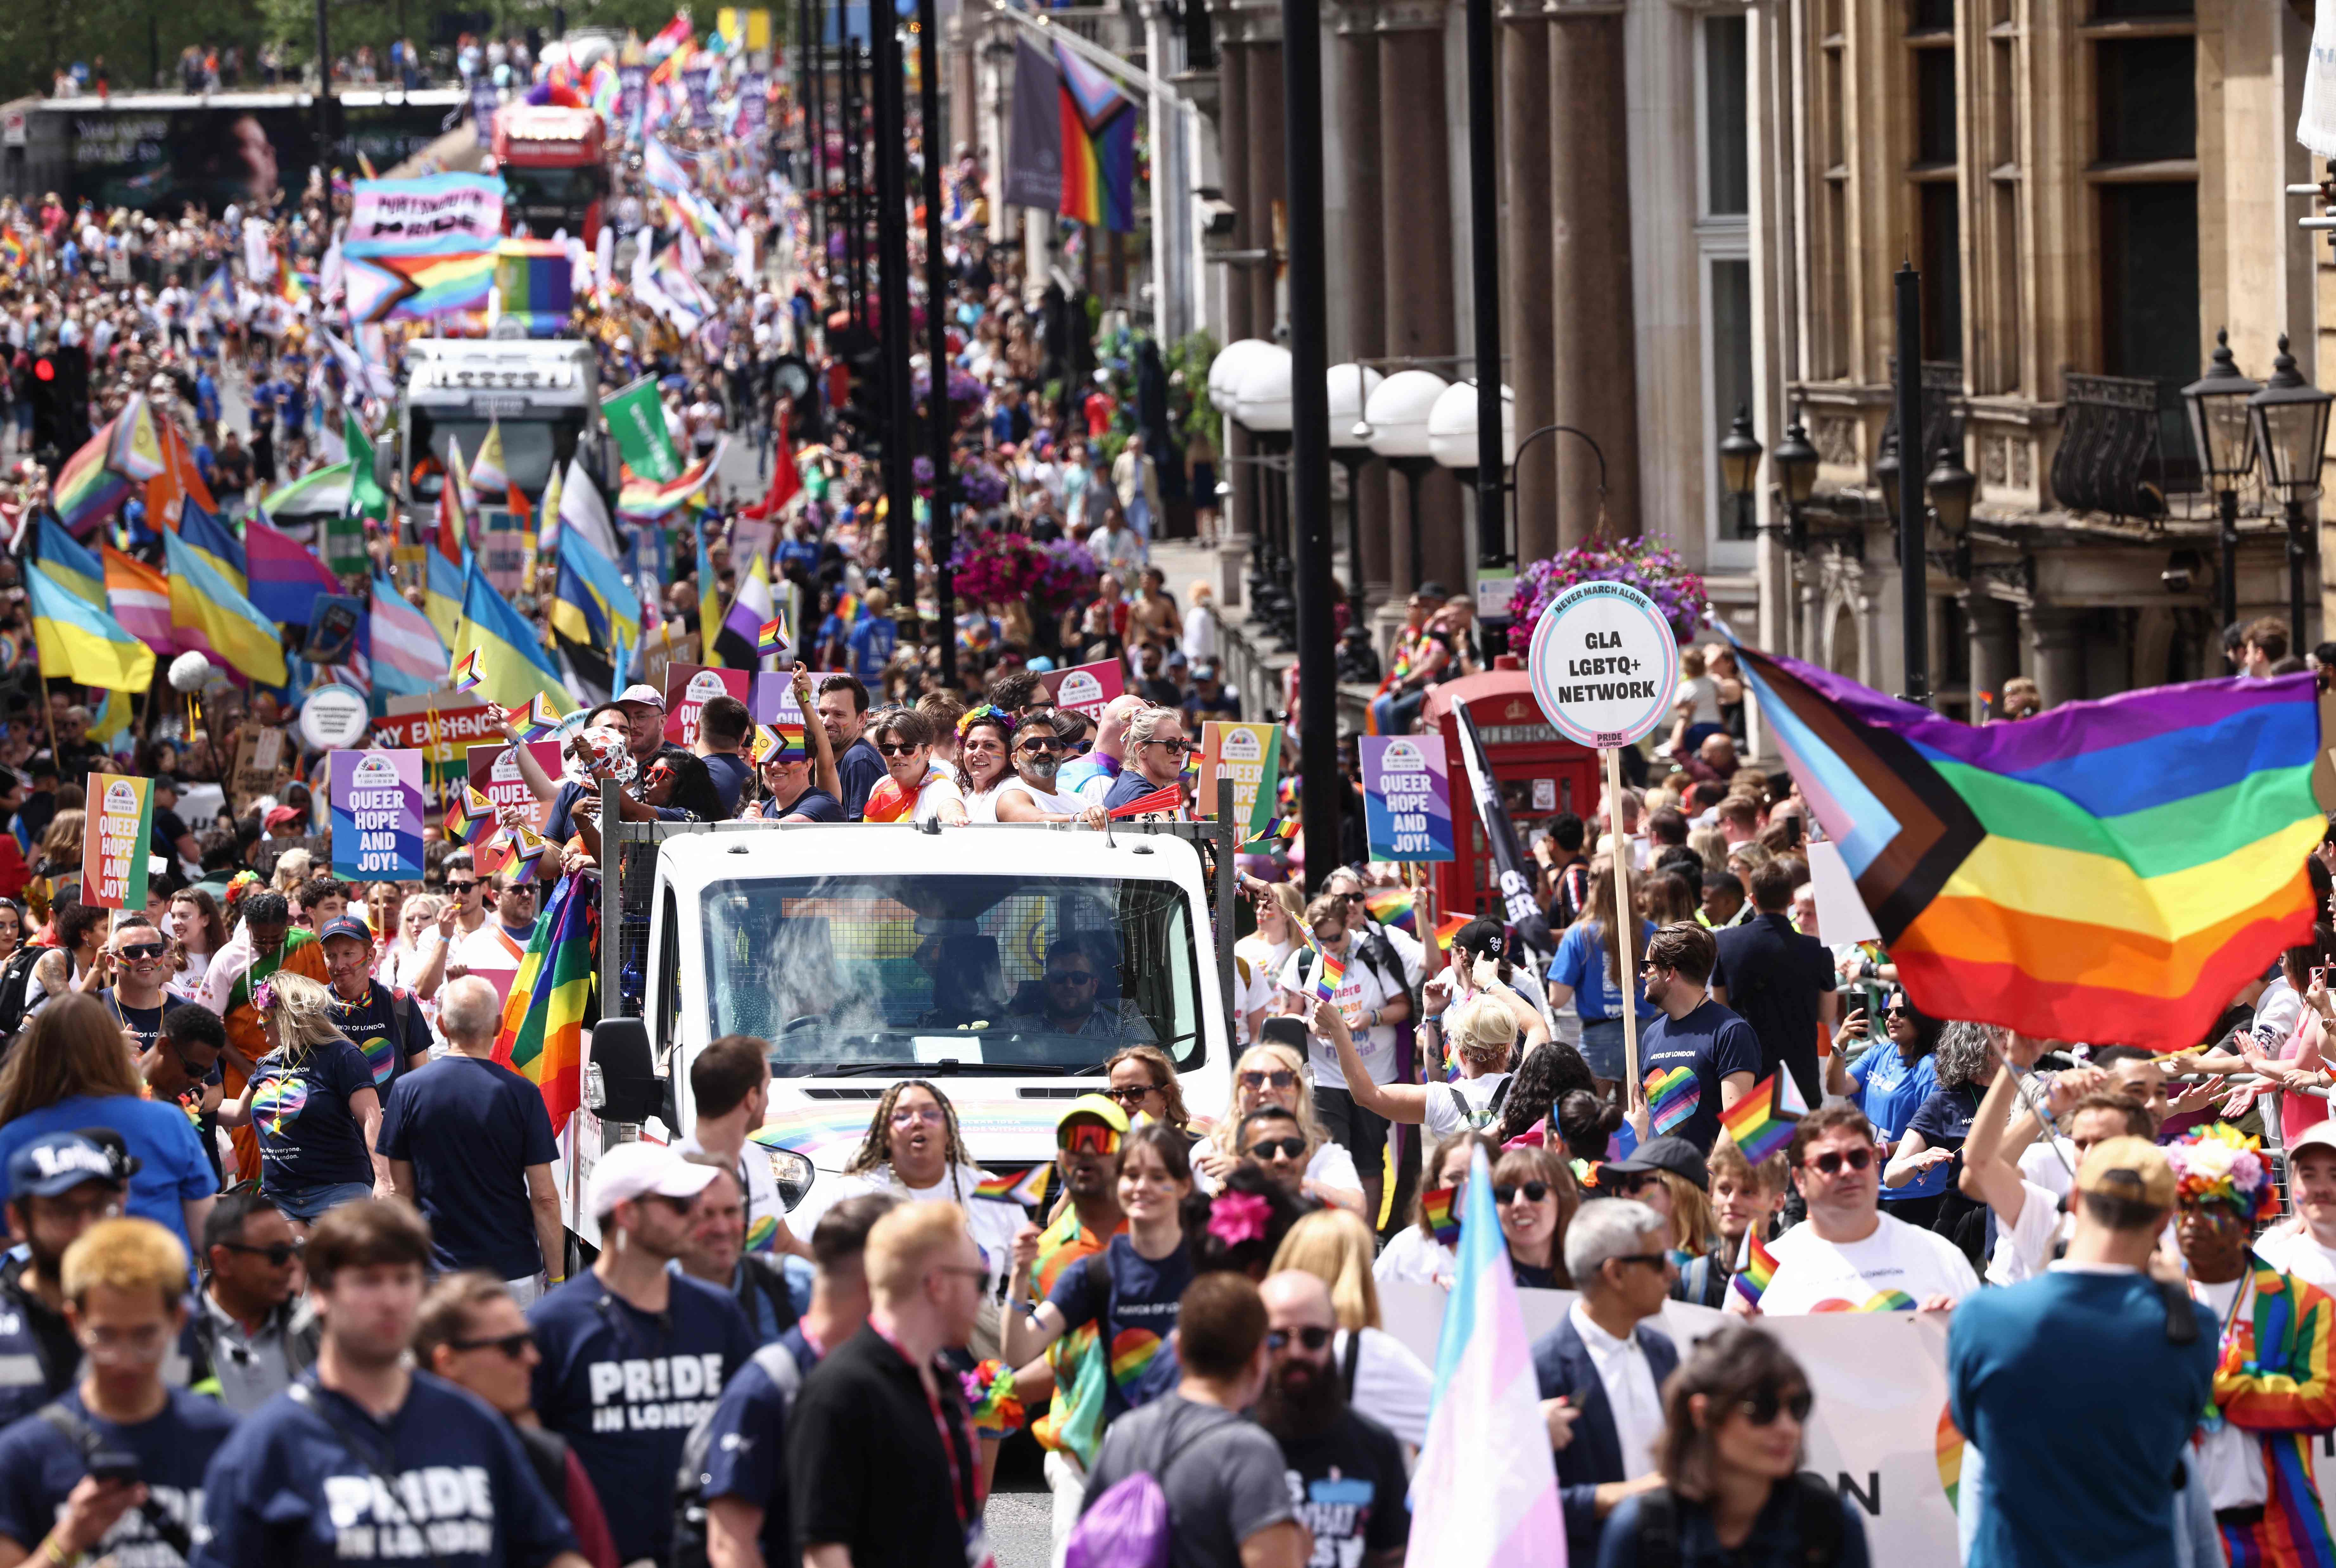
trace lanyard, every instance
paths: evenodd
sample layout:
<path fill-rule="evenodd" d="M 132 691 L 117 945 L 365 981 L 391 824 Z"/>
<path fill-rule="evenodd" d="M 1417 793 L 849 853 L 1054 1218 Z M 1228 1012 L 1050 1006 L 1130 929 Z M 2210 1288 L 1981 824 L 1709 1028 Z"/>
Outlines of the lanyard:
<path fill-rule="evenodd" d="M 978 1485 L 978 1475 L 968 1478 L 959 1462 L 959 1444 L 963 1444 L 968 1459 L 973 1450 L 971 1434 L 961 1422 L 953 1425 L 949 1413 L 937 1393 L 940 1374 L 930 1368 L 921 1368 L 898 1341 L 871 1320 L 869 1327 L 919 1374 L 919 1385 L 928 1402 L 949 1469 L 949 1492 L 961 1528 L 971 1529 L 979 1512 L 980 1499 L 973 1495 Z M 926 1381 L 928 1376 L 935 1380 L 929 1386 Z"/>

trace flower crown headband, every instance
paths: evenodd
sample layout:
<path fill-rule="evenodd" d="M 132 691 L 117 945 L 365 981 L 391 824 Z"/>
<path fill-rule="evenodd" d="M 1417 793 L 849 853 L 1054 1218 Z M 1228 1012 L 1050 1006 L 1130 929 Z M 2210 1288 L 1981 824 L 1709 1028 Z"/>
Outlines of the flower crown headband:
<path fill-rule="evenodd" d="M 1013 715 L 988 703 L 984 703 L 966 712 L 957 723 L 956 733 L 960 741 L 977 723 L 994 723 L 1003 729 L 1010 741 L 1017 727 L 1017 722 Z"/>
<path fill-rule="evenodd" d="M 2195 1129 L 2166 1147 L 2165 1152 L 2175 1175 L 2177 1201 L 2195 1203 L 2219 1203 L 2232 1207 L 2244 1220 L 2253 1221 L 2270 1205 L 2274 1196 L 2268 1166 L 2260 1154 L 2260 1140 L 2244 1135 L 2228 1124 L 2219 1122 Z"/>

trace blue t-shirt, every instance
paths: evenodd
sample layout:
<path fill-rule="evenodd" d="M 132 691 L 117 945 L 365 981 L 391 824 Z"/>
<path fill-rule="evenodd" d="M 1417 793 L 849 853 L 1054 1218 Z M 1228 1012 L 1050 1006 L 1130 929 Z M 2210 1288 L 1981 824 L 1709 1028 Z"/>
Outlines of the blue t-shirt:
<path fill-rule="evenodd" d="M 1106 810 L 1114 810 L 1155 793 L 1165 786 L 1154 783 L 1131 766 L 1122 771 L 1106 792 L 1102 803 Z M 1057 787 L 1058 793 L 1071 793 L 1063 788 L 1058 775 Z"/>
<path fill-rule="evenodd" d="M 2054 1271 L 2004 1288 L 1964 1297 L 1950 1320 L 1947 1360 L 1949 1408 L 1956 1427 L 1986 1457 L 1983 1506 L 1968 1563 L 1979 1568 L 2160 1568 L 2173 1560 L 2175 1467 L 2187 1459 L 2188 1440 L 2209 1393 L 2219 1349 L 2215 1333 L 2200 1333 L 2186 1346 L 2171 1342 L 2158 1286 L 2146 1274 Z M 2084 1440 L 2070 1442 L 2070 1415 L 2076 1412 L 2114 1412 L 2114 1418 L 2085 1421 Z"/>
<path fill-rule="evenodd" d="M 795 1562 L 785 1484 L 785 1421 L 792 1397 L 764 1367 L 761 1352 L 739 1369 L 725 1388 L 711 1420 L 701 1490 L 705 1498 L 731 1497 L 765 1510 L 760 1540 L 765 1564 Z M 791 1355 L 798 1374 L 795 1388 L 821 1358 L 796 1325 L 788 1329 L 770 1349 Z"/>
<path fill-rule="evenodd" d="M 1757 1078 L 1762 1063 L 1757 1036 L 1739 1016 L 1708 998 L 1678 1021 L 1662 1015 L 1648 1027 L 1641 1039 L 1640 1065 L 1648 1083 L 1683 1066 L 1692 1071 L 1695 1081 L 1679 1091 L 1693 1097 L 1675 1122 L 1663 1116 L 1661 1105 L 1657 1105 L 1658 1130 L 1686 1138 L 1708 1154 L 1720 1129 L 1721 1080 L 1738 1072 Z"/>
<path fill-rule="evenodd" d="M 353 1043 L 336 1039 L 312 1046 L 297 1065 L 288 1061 L 279 1050 L 260 1058 L 246 1095 L 261 1153 L 263 1191 L 296 1190 L 330 1184 L 375 1181 L 374 1172 L 364 1133 L 348 1102 L 355 1093 L 375 1090 L 371 1065 Z"/>
<path fill-rule="evenodd" d="M 891 617 L 870 614 L 859 620 L 848 635 L 852 672 L 865 684 L 878 684 L 897 644 L 898 629 L 896 621 Z"/>
<path fill-rule="evenodd" d="M 90 1427 L 101 1450 L 135 1454 L 141 1479 L 163 1513 L 201 1542 L 205 1468 L 236 1426 L 237 1416 L 212 1398 L 170 1388 L 164 1409 L 144 1422 L 122 1426 L 92 1414 L 74 1388 L 55 1401 Z M 0 1534 L 30 1550 L 53 1529 L 72 1491 L 87 1472 L 83 1449 L 36 1415 L 19 1421 L 0 1433 Z M 161 1540 L 141 1509 L 126 1510 L 90 1553 L 92 1558 L 112 1555 L 122 1563 L 176 1563 L 181 1560 Z"/>
<path fill-rule="evenodd" d="M 1067 1268 L 1057 1278 L 1046 1299 L 1062 1313 L 1067 1330 L 1094 1321 L 1106 1347 L 1110 1377 L 1105 1390 L 1104 1419 L 1107 1422 L 1156 1394 L 1147 1374 L 1165 1350 L 1169 1337 L 1177 1325 L 1180 1298 L 1195 1275 L 1188 1246 L 1180 1245 L 1165 1258 L 1152 1261 L 1138 1254 L 1126 1233 L 1114 1236 L 1103 1253 L 1102 1280 L 1083 1261 Z"/>
<path fill-rule="evenodd" d="M 558 1163 L 558 1148 L 539 1086 L 503 1065 L 459 1054 L 452 1054 L 401 1079 L 388 1095 L 378 1144 L 384 1157 L 413 1163 L 417 1204 L 431 1223 L 434 1260 L 440 1270 L 483 1269 L 506 1281 L 530 1277 L 544 1267 L 526 1183 L 526 1166 Z"/>
<path fill-rule="evenodd" d="M 704 760 L 716 793 L 722 803 L 725 815 L 734 815 L 751 771 L 745 759 L 734 753 L 715 753 L 706 755 Z"/>
<path fill-rule="evenodd" d="M 1893 1145 L 1904 1136 L 1916 1115 L 1938 1086 L 1932 1060 L 1927 1054 L 1908 1067 L 1895 1045 L 1884 1039 L 1869 1048 L 1850 1069 L 1853 1087 L 1849 1097 L 1862 1109 L 1881 1137 Z M 1947 1174 L 1943 1165 L 1898 1187 L 1883 1186 L 1881 1195 L 1885 1202 L 1938 1195 L 1945 1191 Z"/>
<path fill-rule="evenodd" d="M 545 1427 L 568 1439 L 600 1496 L 620 1561 L 667 1556 L 672 1534 L 674 1484 L 688 1430 L 714 1409 L 726 1380 L 757 1349 L 744 1315 L 727 1294 L 690 1278 L 669 1277 L 670 1303 L 663 1314 L 645 1314 L 607 1289 L 597 1274 L 587 1272 L 540 1297 L 527 1311 L 541 1358 L 533 1376 L 532 1406 Z"/>
<path fill-rule="evenodd" d="M 863 735 L 836 758 L 836 766 L 842 790 L 841 802 L 851 821 L 861 820 L 868 796 L 889 775 L 881 756 Z"/>
<path fill-rule="evenodd" d="M 432 1046 L 429 1026 L 418 1002 L 408 997 L 404 1028 L 399 1027 L 394 993 L 378 981 L 369 981 L 366 998 L 356 1003 L 344 1002 L 335 991 L 329 1004 L 334 1022 L 363 1055 L 371 1071 L 374 1086 L 385 1098 L 394 1082 L 409 1071 L 408 1061 L 416 1055 L 426 1057 Z"/>
<path fill-rule="evenodd" d="M 1610 960 L 1602 942 L 1602 928 L 1594 921 L 1579 920 L 1566 929 L 1546 978 L 1552 984 L 1562 984 L 1572 989 L 1577 1014 L 1584 1024 L 1614 1020 L 1621 1017 L 1619 987 L 1609 983 Z M 1642 956 L 1656 927 L 1651 920 L 1641 920 L 1633 952 Z M 1642 1023 L 1652 1018 L 1659 1010 L 1644 999 L 1642 985 L 1638 995 L 1639 1018 Z"/>
<path fill-rule="evenodd" d="M 141 1168 L 131 1177 L 127 1213 L 165 1225 L 195 1255 L 184 1224 L 182 1203 L 214 1195 L 219 1182 L 187 1113 L 176 1104 L 122 1096 L 72 1096 L 0 1125 L 0 1202 L 9 1198 L 5 1171 L 15 1152 L 28 1143 L 53 1133 L 102 1125 L 120 1133 L 130 1154 L 141 1161 Z"/>
<path fill-rule="evenodd" d="M 250 1414 L 217 1453 L 206 1475 L 204 1505 L 210 1540 L 197 1550 L 197 1568 L 317 1568 L 364 1562 L 428 1563 L 433 1568 L 541 1568 L 560 1553 L 578 1550 L 565 1515 L 544 1488 L 505 1419 L 469 1392 L 426 1373 L 415 1372 L 403 1404 L 384 1423 L 348 1398 L 318 1387 L 312 1373 Z"/>

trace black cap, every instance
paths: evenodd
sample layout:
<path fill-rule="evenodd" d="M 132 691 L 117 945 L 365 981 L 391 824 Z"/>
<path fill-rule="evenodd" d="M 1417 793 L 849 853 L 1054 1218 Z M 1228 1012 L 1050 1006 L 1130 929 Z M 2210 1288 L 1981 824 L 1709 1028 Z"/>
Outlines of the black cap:
<path fill-rule="evenodd" d="M 1669 1171 L 1708 1193 L 1709 1184 L 1708 1166 L 1703 1154 L 1689 1140 L 1676 1135 L 1662 1135 L 1645 1142 L 1628 1159 L 1609 1163 L 1602 1167 L 1603 1172 L 1623 1174 Z"/>

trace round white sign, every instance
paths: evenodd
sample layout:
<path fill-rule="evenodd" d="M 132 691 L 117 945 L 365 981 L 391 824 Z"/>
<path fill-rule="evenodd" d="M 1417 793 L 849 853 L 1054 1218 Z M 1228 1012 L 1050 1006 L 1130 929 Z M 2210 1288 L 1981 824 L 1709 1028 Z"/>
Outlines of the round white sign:
<path fill-rule="evenodd" d="M 336 684 L 326 686 L 306 695 L 297 718 L 301 737 L 310 745 L 320 750 L 346 749 L 355 745 L 365 735 L 371 720 L 366 696 L 350 687 Z"/>
<path fill-rule="evenodd" d="M 1534 627 L 1527 664 L 1537 701 L 1552 724 L 1566 736 L 1585 746 L 1608 749 L 1633 744 L 1654 729 L 1675 705 L 1679 678 L 1679 648 L 1670 628 L 1655 603 L 1640 589 L 1616 581 L 1591 581 L 1566 589 L 1547 606 Z"/>

